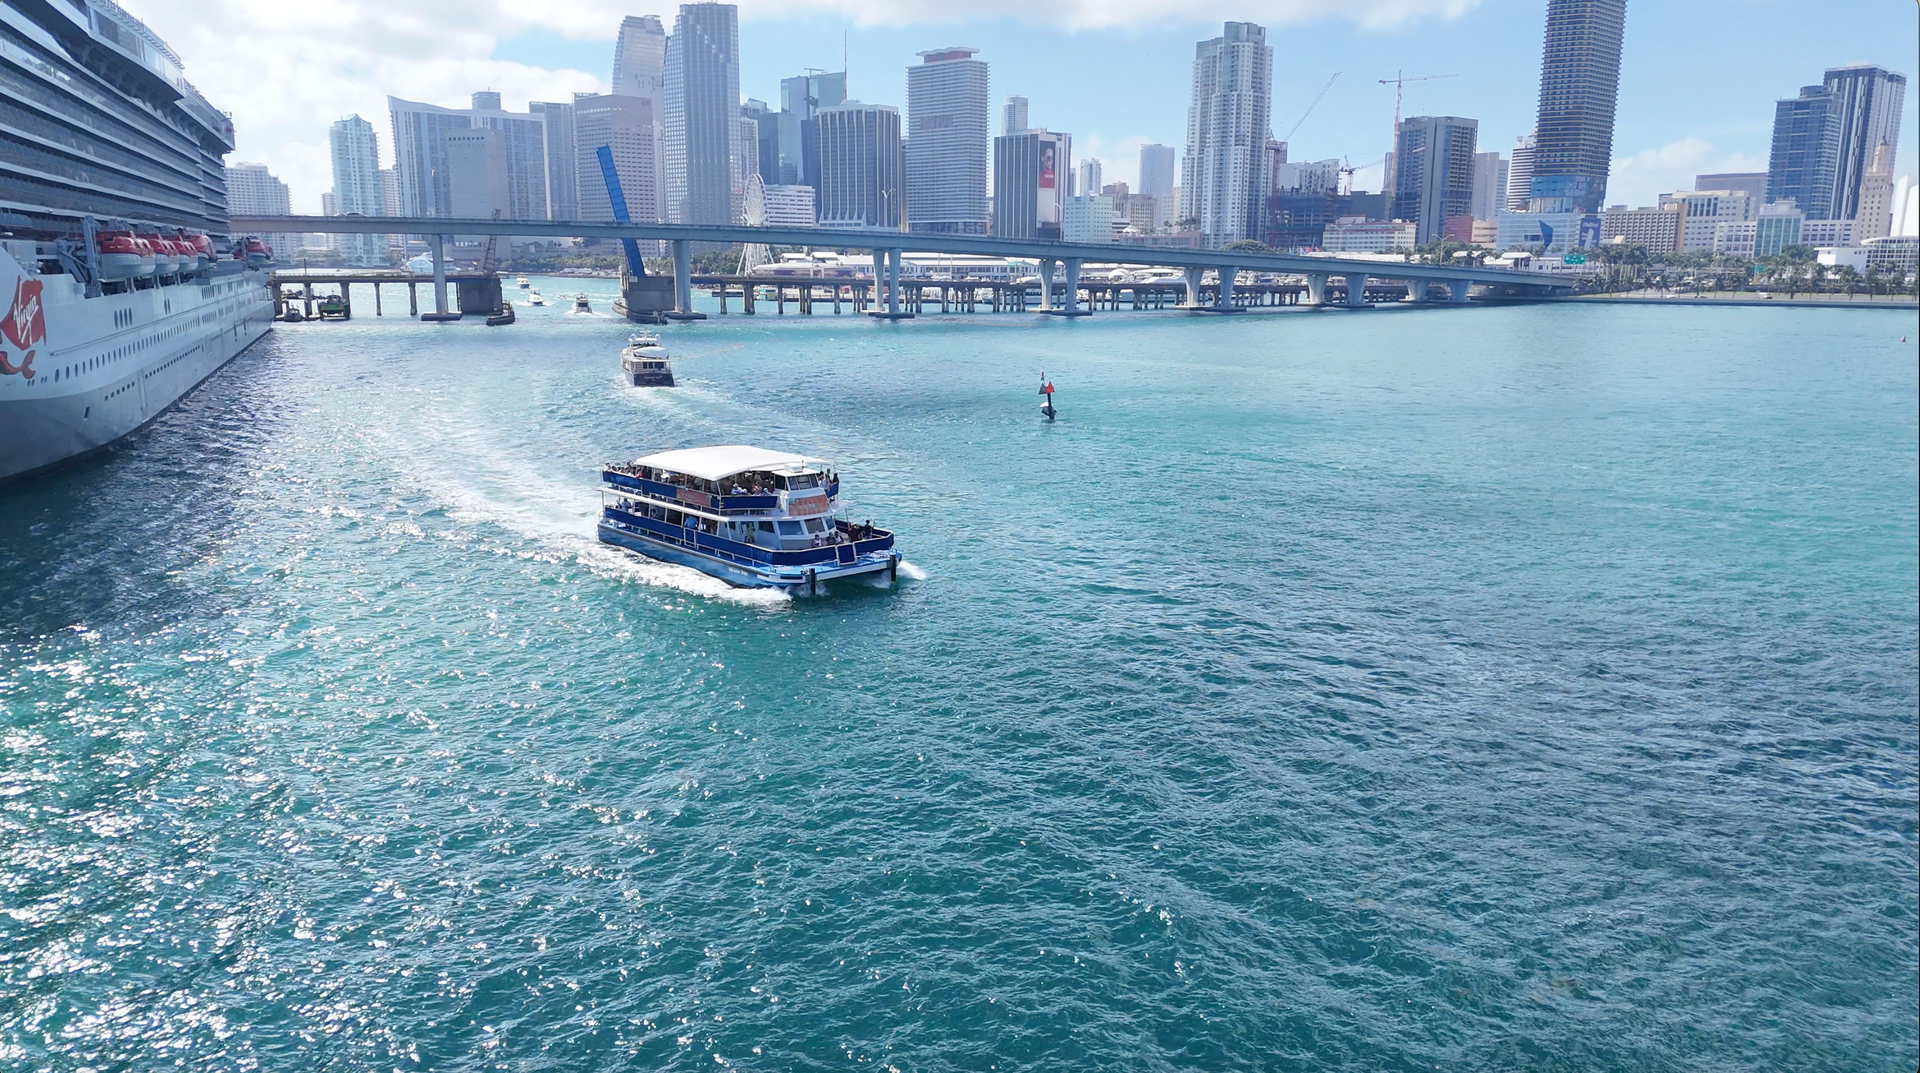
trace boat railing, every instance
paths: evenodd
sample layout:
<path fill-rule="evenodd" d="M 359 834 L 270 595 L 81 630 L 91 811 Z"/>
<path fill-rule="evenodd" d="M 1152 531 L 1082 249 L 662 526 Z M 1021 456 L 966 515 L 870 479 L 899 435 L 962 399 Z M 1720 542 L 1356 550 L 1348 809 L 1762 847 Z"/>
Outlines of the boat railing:
<path fill-rule="evenodd" d="M 768 492 L 718 495 L 680 485 L 637 477 L 606 468 L 603 472 L 603 480 L 606 484 L 693 507 L 726 513 L 741 512 L 765 512 L 780 509 L 780 499 L 777 493 Z M 828 492 L 829 497 L 837 494 L 837 481 Z"/>
<path fill-rule="evenodd" d="M 893 544 L 893 533 L 875 529 L 869 538 L 794 550 L 768 549 L 719 538 L 701 531 L 659 521 L 609 506 L 607 513 L 613 521 L 641 531 L 668 544 L 711 555 L 744 565 L 763 566 L 805 566 L 837 561 L 850 562 L 866 554 L 888 550 Z M 850 549 L 851 559 L 845 556 L 842 549 Z"/>

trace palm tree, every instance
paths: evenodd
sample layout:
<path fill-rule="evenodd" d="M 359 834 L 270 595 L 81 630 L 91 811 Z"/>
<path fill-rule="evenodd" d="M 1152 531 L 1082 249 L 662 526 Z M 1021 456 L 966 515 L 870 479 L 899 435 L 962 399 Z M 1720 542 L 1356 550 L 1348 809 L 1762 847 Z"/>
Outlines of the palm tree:
<path fill-rule="evenodd" d="M 1845 288 L 1849 300 L 1853 300 L 1860 278 L 1859 272 L 1850 265 L 1843 265 L 1838 267 L 1835 273 L 1839 281 Z"/>

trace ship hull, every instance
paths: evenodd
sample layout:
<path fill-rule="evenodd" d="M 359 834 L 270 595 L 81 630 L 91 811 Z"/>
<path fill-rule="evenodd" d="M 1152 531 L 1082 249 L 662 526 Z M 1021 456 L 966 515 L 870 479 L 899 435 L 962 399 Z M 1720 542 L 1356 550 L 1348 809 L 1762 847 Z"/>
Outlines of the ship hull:
<path fill-rule="evenodd" d="M 0 383 L 0 483 L 9 483 L 54 470 L 109 447 L 152 422 L 260 338 L 271 326 L 271 299 L 264 272 L 247 271 L 148 290 L 63 303 L 52 295 L 46 306 L 46 337 L 33 362 L 33 377 L 13 374 Z"/>

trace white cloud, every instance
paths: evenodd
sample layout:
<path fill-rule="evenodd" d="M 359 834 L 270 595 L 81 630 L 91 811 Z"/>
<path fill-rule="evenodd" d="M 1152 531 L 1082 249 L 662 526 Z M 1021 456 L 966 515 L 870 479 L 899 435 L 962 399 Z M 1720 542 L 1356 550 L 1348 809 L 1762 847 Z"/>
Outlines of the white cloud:
<path fill-rule="evenodd" d="M 1656 204 L 1659 194 L 1691 188 L 1696 174 L 1716 172 L 1757 172 L 1767 170 L 1767 160 L 1736 151 L 1723 151 L 1699 137 L 1690 137 L 1613 160 L 1611 164 L 1608 186 L 1608 203 L 1636 207 Z"/>
<path fill-rule="evenodd" d="M 611 40 L 623 15 L 655 10 L 670 24 L 675 2 L 636 6 L 628 0 L 585 0 L 553 5 L 514 0 L 338 0 L 319 6 L 293 7 L 238 0 L 128 0 L 128 10 L 146 22 L 184 58 L 189 79 L 217 106 L 233 113 L 239 146 L 230 160 L 266 163 L 292 188 L 296 211 L 318 211 L 320 192 L 332 186 L 325 134 L 331 121 L 357 112 L 381 133 L 383 161 L 391 163 L 386 95 L 462 107 L 474 89 L 499 90 L 509 108 L 522 109 L 528 100 L 568 100 L 572 91 L 605 90 L 606 71 L 552 70 L 494 59 L 499 42 L 536 30 L 584 41 Z M 875 26 L 948 25 L 1006 19 L 1055 30 L 1118 29 L 1150 32 L 1240 18 L 1273 27 L 1338 19 L 1376 31 L 1400 30 L 1427 20 L 1458 18 L 1482 0 L 1234 0 L 1202 8 L 1160 0 L 976 0 L 962 5 L 917 0 L 743 0 L 742 20 L 837 19 Z M 1135 142 L 1113 146 L 1116 156 Z"/>

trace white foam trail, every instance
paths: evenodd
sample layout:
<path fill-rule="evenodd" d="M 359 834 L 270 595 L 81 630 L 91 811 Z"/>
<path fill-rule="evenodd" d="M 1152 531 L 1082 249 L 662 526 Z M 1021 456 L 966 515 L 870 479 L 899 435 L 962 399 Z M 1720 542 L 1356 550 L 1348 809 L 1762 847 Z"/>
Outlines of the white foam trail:
<path fill-rule="evenodd" d="M 927 571 L 903 559 L 898 566 L 898 573 L 902 576 L 917 581 L 925 581 L 928 577 Z"/>

